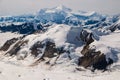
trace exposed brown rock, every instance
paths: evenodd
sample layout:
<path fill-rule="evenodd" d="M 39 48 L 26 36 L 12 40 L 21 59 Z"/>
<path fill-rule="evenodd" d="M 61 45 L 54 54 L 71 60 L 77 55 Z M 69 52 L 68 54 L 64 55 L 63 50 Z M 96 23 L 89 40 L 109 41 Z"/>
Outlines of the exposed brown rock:
<path fill-rule="evenodd" d="M 49 58 L 49 59 L 54 57 L 57 56 L 58 56 L 56 59 L 56 61 L 59 56 L 58 55 L 59 55 L 56 47 L 54 42 L 48 41 L 46 42 L 44 43 L 46 44 L 41 44 L 41 43 L 40 41 L 38 45 L 37 43 L 39 42 L 35 43 L 37 44 L 36 47 L 35 49 L 34 47 L 36 53 L 38 51 L 36 51 L 38 46 L 42 47 L 43 49 L 44 47 L 44 52 L 43 52 L 41 57 L 31 65 L 29 66 L 34 66 L 41 62 L 42 61 L 46 60 L 44 59 L 45 57 Z M 55 54 L 56 52 L 57 54 L 56 56 Z M 49 63 L 50 59 L 49 61 L 46 63 Z M 38 52 L 37 55 L 39 54 Z"/>
<path fill-rule="evenodd" d="M 85 42 L 85 45 L 82 50 L 81 53 L 83 56 L 79 58 L 79 63 L 77 64 L 86 68 L 89 67 L 93 67 L 93 72 L 95 69 L 106 70 L 107 68 L 107 66 L 113 63 L 113 60 L 111 59 L 109 59 L 107 63 L 106 58 L 106 54 L 105 56 L 102 52 L 101 54 L 101 51 L 96 51 L 96 49 L 94 49 L 90 48 L 90 45 L 93 41 L 94 43 L 94 34 L 93 36 L 92 32 L 88 32 L 87 30 L 82 30 L 80 34 L 80 37 L 83 42 Z"/>
<path fill-rule="evenodd" d="M 42 51 L 39 49 L 44 47 L 44 45 L 39 41 L 37 42 L 30 48 L 31 52 L 31 54 L 35 56 L 36 57 L 39 55 L 37 54 L 42 54 Z"/>
<path fill-rule="evenodd" d="M 5 51 L 7 51 L 11 45 L 15 43 L 19 38 L 13 38 L 11 39 L 6 41 L 4 45 L 0 48 L 0 50 Z"/>
<path fill-rule="evenodd" d="M 18 54 L 17 53 L 21 48 L 21 46 L 25 46 L 23 45 L 27 44 L 28 40 L 24 41 L 20 40 L 5 54 L 7 54 L 11 55 L 10 56 Z"/>
<path fill-rule="evenodd" d="M 89 67 L 93 67 L 93 71 L 96 69 L 102 70 L 106 70 L 108 65 L 112 64 L 113 62 L 112 58 L 111 60 L 110 58 L 108 62 L 106 60 L 106 56 L 102 53 L 99 51 L 94 50 L 96 49 L 90 49 L 89 45 L 85 45 L 83 48 L 83 51 L 82 49 L 81 54 L 83 54 L 83 56 L 79 58 L 79 63 L 77 64 L 86 68 Z"/>
<path fill-rule="evenodd" d="M 113 60 L 110 58 L 109 58 L 107 63 L 106 58 L 106 56 L 104 54 L 100 54 L 102 55 L 99 55 L 99 57 L 94 58 L 94 62 L 92 66 L 93 66 L 93 72 L 95 69 L 104 70 L 104 71 L 107 70 L 107 66 L 111 65 L 112 63 L 113 65 Z"/>
<path fill-rule="evenodd" d="M 45 52 L 44 53 L 44 57 L 46 57 L 50 58 L 55 57 L 54 53 L 57 53 L 57 49 L 56 48 L 55 43 L 48 41 L 46 44 Z"/>
<path fill-rule="evenodd" d="M 44 44 L 43 44 L 39 41 L 37 42 L 30 48 L 31 52 L 31 54 L 35 56 L 36 57 L 40 54 L 43 54 L 43 57 L 46 57 L 51 58 L 55 56 L 54 53 L 58 52 L 57 51 L 55 44 L 55 43 L 49 41 Z M 42 53 L 42 49 L 45 49 L 43 53 Z"/>
<path fill-rule="evenodd" d="M 93 35 L 93 33 L 91 32 L 86 31 L 88 30 L 82 30 L 80 34 L 80 39 L 84 42 L 86 42 L 84 43 L 88 45 L 93 42 L 94 42 Z"/>

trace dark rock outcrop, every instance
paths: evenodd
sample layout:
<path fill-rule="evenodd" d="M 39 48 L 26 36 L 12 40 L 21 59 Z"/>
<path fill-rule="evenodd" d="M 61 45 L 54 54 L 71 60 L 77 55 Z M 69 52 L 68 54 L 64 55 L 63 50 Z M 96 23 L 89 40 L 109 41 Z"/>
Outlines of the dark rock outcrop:
<path fill-rule="evenodd" d="M 11 45 L 15 43 L 19 38 L 13 38 L 11 39 L 6 41 L 4 45 L 0 48 L 0 50 L 5 51 L 7 51 Z"/>
<path fill-rule="evenodd" d="M 82 50 L 81 53 L 81 54 L 84 56 L 80 57 L 78 61 L 79 61 L 78 65 L 81 66 L 83 66 L 85 68 L 92 67 L 93 68 L 92 71 L 96 70 L 97 69 L 102 70 L 106 70 L 108 65 L 112 64 L 113 62 L 113 60 L 109 58 L 108 62 L 107 60 L 106 62 L 106 55 L 102 53 L 100 52 L 102 51 L 96 51 L 96 49 L 94 48 L 90 48 L 90 45 L 93 41 L 94 43 L 94 36 L 92 32 L 88 32 L 87 30 L 82 30 L 80 36 L 81 40 L 85 43 L 85 45 Z"/>
<path fill-rule="evenodd" d="M 93 42 L 94 42 L 94 37 L 93 33 L 86 30 L 82 30 L 80 34 L 80 39 L 84 42 L 86 42 L 84 43 L 88 45 Z"/>
<path fill-rule="evenodd" d="M 18 42 L 14 44 L 14 46 L 5 54 L 11 55 L 9 56 L 17 55 L 18 51 L 22 48 L 20 47 L 25 45 L 26 44 L 27 44 L 28 41 L 27 40 L 25 41 L 19 40 Z"/>
<path fill-rule="evenodd" d="M 39 41 L 37 42 L 30 48 L 31 52 L 31 54 L 35 56 L 36 57 L 40 54 L 42 54 L 42 50 L 40 50 L 44 48 L 44 44 L 43 46 L 42 43 Z"/>
<path fill-rule="evenodd" d="M 31 54 L 35 56 L 36 58 L 39 54 L 43 54 L 42 57 L 46 57 L 51 58 L 55 56 L 54 53 L 57 53 L 57 47 L 56 49 L 55 43 L 48 41 L 44 43 L 43 43 L 39 41 L 37 42 L 30 48 L 31 52 Z"/>
<path fill-rule="evenodd" d="M 48 64 L 50 63 L 50 61 L 52 58 L 57 56 L 56 60 L 55 61 L 58 59 L 60 54 L 59 53 L 57 48 L 56 47 L 55 43 L 51 41 L 48 40 L 48 41 L 43 42 L 45 41 L 41 42 L 36 42 L 31 48 L 32 52 L 31 50 L 31 54 L 36 55 L 34 56 L 38 56 L 40 53 L 41 55 L 38 60 L 37 60 L 31 65 L 29 66 L 34 66 L 41 62 L 42 61 L 46 60 L 45 59 L 45 58 L 49 58 L 49 61 L 45 62 Z"/>
<path fill-rule="evenodd" d="M 22 34 L 31 34 L 35 32 L 37 30 L 42 30 L 43 28 L 44 27 L 40 24 L 35 23 L 37 24 L 36 25 L 32 22 L 25 22 L 27 23 L 23 23 L 18 25 L 14 24 L 2 26 L 2 28 L 0 25 L 0 30 L 3 32 L 9 32 L 7 31 L 12 32 L 16 32 Z"/>
<path fill-rule="evenodd" d="M 106 59 L 106 54 L 105 56 L 102 52 L 101 54 L 101 51 L 97 51 L 94 49 L 90 49 L 89 45 L 85 45 L 83 48 L 83 51 L 82 49 L 81 54 L 83 54 L 83 56 L 79 58 L 79 63 L 77 64 L 86 68 L 88 67 L 92 67 L 92 71 L 97 70 L 95 69 L 102 70 L 107 70 L 107 66 L 108 66 L 113 63 L 113 60 L 109 58 L 107 62 Z"/>
<path fill-rule="evenodd" d="M 55 45 L 55 43 L 48 41 L 47 43 L 46 41 L 46 46 L 44 54 L 44 56 L 50 58 L 55 57 L 54 53 L 57 53 L 57 49 Z"/>

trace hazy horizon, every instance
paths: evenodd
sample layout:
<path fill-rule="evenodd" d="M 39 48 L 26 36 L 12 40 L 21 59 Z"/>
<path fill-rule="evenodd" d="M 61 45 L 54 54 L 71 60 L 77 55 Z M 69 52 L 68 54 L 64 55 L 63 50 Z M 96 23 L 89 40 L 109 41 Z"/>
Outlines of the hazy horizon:
<path fill-rule="evenodd" d="M 13 15 L 31 14 L 38 12 L 40 9 L 45 8 L 50 8 L 55 7 L 59 5 L 63 5 L 74 10 L 90 11 L 95 11 L 100 13 L 103 14 L 113 15 L 118 14 L 120 13 L 120 9 L 119 6 L 120 8 L 119 2 L 120 4 L 120 0 L 113 0 L 115 1 L 111 0 L 83 0 L 85 1 L 79 0 L 0 0 L 0 16 Z"/>

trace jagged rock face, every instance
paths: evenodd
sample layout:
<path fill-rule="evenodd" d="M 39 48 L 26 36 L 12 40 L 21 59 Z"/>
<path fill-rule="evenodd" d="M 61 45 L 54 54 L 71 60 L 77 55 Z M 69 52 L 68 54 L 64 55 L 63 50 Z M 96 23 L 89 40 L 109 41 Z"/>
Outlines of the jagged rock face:
<path fill-rule="evenodd" d="M 30 48 L 31 52 L 31 54 L 35 56 L 36 57 L 40 54 L 44 54 L 41 56 L 50 58 L 55 57 L 54 53 L 57 53 L 57 49 L 55 45 L 55 43 L 48 41 L 45 43 L 43 43 L 39 41 L 37 42 Z"/>
<path fill-rule="evenodd" d="M 92 67 L 94 72 L 95 69 L 104 70 L 106 70 L 108 65 L 112 64 L 113 62 L 112 58 L 111 60 L 110 58 L 107 63 L 106 59 L 106 55 L 102 53 L 100 52 L 102 51 L 96 51 L 96 49 L 94 48 L 90 48 L 90 44 L 95 41 L 93 40 L 95 39 L 93 33 L 91 32 L 86 31 L 88 30 L 82 30 L 80 34 L 80 37 L 83 42 L 85 42 L 85 45 L 82 50 L 81 53 L 83 56 L 79 58 L 78 62 L 79 60 L 79 63 L 77 64 L 86 68 L 88 67 Z"/>
<path fill-rule="evenodd" d="M 27 39 L 26 41 L 19 40 L 18 42 L 14 44 L 14 46 L 5 54 L 9 54 L 10 56 L 17 55 L 18 51 L 22 48 L 20 47 L 23 46 L 28 43 Z"/>
<path fill-rule="evenodd" d="M 55 57 L 54 53 L 57 53 L 57 49 L 56 48 L 55 43 L 51 42 L 48 41 L 46 44 L 46 46 L 44 54 L 45 57 L 49 57 L 50 58 Z"/>
<path fill-rule="evenodd" d="M 82 30 L 80 34 L 80 37 L 82 41 L 89 45 L 91 43 L 94 41 L 93 37 L 94 37 L 92 33 L 93 32 L 89 32 L 86 30 Z"/>
<path fill-rule="evenodd" d="M 44 45 L 41 45 L 43 44 L 39 41 L 37 42 L 30 48 L 31 52 L 31 54 L 35 56 L 36 57 L 40 54 L 42 54 L 42 52 L 41 48 L 44 48 Z"/>
<path fill-rule="evenodd" d="M 0 26 L 0 30 L 3 32 L 9 32 L 7 31 L 13 32 L 17 32 L 21 34 L 29 34 L 33 33 L 37 30 L 42 30 L 43 28 L 41 24 L 37 24 L 37 22 L 35 26 L 35 24 L 31 22 L 32 23 L 26 23 L 28 22 L 20 24 L 19 25 L 13 24 L 5 26 Z"/>
<path fill-rule="evenodd" d="M 90 46 L 89 45 L 85 45 L 82 50 L 81 53 L 82 55 L 87 56 L 91 55 L 91 53 L 95 52 L 95 49 L 90 49 Z"/>
<path fill-rule="evenodd" d="M 13 38 L 7 41 L 6 42 L 1 48 L 0 50 L 5 51 L 6 51 L 5 54 L 5 55 L 14 56 L 12 55 L 18 56 L 18 59 L 21 60 L 22 58 L 22 60 L 28 55 L 22 56 L 19 55 L 24 54 L 28 54 L 29 51 L 31 55 L 32 54 L 35 58 L 36 57 L 40 54 L 41 56 L 38 57 L 42 58 L 40 57 L 45 58 L 43 57 L 51 58 L 55 57 L 57 54 L 54 53 L 59 53 L 57 48 L 56 47 L 55 43 L 52 41 L 51 40 L 39 41 L 35 43 L 29 48 L 28 47 L 24 48 L 24 46 L 27 46 L 29 41 L 30 40 L 25 40 L 25 36 L 17 38 Z M 28 50 L 25 50 L 26 49 Z"/>
<path fill-rule="evenodd" d="M 105 55 L 99 51 L 97 51 L 94 49 L 90 49 L 89 45 L 85 45 L 83 48 L 83 51 L 82 49 L 81 54 L 83 54 L 83 56 L 79 58 L 79 63 L 77 64 L 86 68 L 88 67 L 92 67 L 94 72 L 95 69 L 103 70 L 106 70 L 108 65 L 112 64 L 113 62 L 112 58 L 111 60 L 110 58 L 107 62 L 106 59 L 106 55 Z"/>
<path fill-rule="evenodd" d="M 11 45 L 15 43 L 19 38 L 13 38 L 11 39 L 6 41 L 4 45 L 0 48 L 0 50 L 5 51 L 7 51 Z"/>
<path fill-rule="evenodd" d="M 111 65 L 113 62 L 113 60 L 109 58 L 108 62 L 107 60 L 106 62 L 106 56 L 103 54 L 100 55 L 94 58 L 94 62 L 92 66 L 94 71 L 96 69 L 102 70 L 106 70 L 107 68 L 107 66 Z"/>

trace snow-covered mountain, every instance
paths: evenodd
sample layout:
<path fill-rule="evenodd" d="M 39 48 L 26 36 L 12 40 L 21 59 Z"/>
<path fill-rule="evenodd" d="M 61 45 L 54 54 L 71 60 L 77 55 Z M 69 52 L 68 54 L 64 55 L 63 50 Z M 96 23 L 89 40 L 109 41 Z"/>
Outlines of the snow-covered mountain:
<path fill-rule="evenodd" d="M 0 30 L 3 32 L 9 31 L 13 32 L 17 32 L 23 34 L 32 33 L 36 30 L 33 30 L 35 26 L 40 27 L 49 26 L 55 24 L 65 24 L 71 26 L 75 26 L 87 28 L 91 29 L 98 28 L 104 28 L 109 27 L 114 24 L 114 23 L 118 21 L 119 17 L 120 16 L 111 16 L 103 15 L 93 11 L 86 12 L 82 11 L 73 11 L 70 9 L 64 6 L 57 6 L 59 7 L 49 8 L 42 9 L 37 13 L 35 14 L 37 15 L 29 15 L 13 16 L 4 16 L 0 17 Z M 20 31 L 23 29 L 28 29 L 28 32 L 27 30 L 23 30 L 26 32 Z M 27 24 L 27 27 L 23 26 L 26 24 Z M 29 28 L 32 26 L 32 29 Z M 40 28 L 39 28 L 37 29 L 42 29 Z"/>
<path fill-rule="evenodd" d="M 118 61 L 118 55 L 117 55 L 119 52 L 119 45 L 114 46 L 109 44 L 108 45 L 104 45 L 107 43 L 103 41 L 101 35 L 104 36 L 104 34 L 99 35 L 99 34 L 95 32 L 88 29 L 85 29 L 81 27 L 72 27 L 67 25 L 61 24 L 63 25 L 54 24 L 56 25 L 49 26 L 49 28 L 45 31 L 36 32 L 36 33 L 28 35 L 22 37 L 14 38 L 11 39 L 6 41 L 2 47 L 1 46 L 0 50 L 3 51 L 3 55 L 12 56 L 16 56 L 18 60 L 23 60 L 30 57 L 27 56 L 31 56 L 36 58 L 35 61 L 36 59 L 35 63 L 34 60 L 34 58 L 32 62 L 34 62 L 33 65 L 32 63 L 26 64 L 32 66 L 36 65 L 44 60 L 44 61 L 48 61 L 45 59 L 48 58 L 49 60 L 47 63 L 51 65 L 59 64 L 59 61 L 61 61 L 61 64 L 64 63 L 62 64 L 66 63 L 66 59 L 68 59 L 68 61 L 74 61 L 71 63 L 74 63 L 76 65 L 86 67 L 84 68 L 92 67 L 93 71 L 97 69 L 104 70 L 106 70 L 107 66 L 113 63 Z M 113 41 L 115 45 L 118 42 L 114 41 Z M 50 61 L 54 61 L 53 60 L 55 59 L 54 63 Z M 116 40 L 119 41 L 119 40 L 120 39 Z M 110 38 L 109 35 L 108 37 Z M 117 35 L 116 33 L 115 35 Z M 105 40 L 107 40 L 106 38 Z M 102 45 L 104 46 L 101 46 Z M 96 62 L 93 62 L 94 61 Z"/>
<path fill-rule="evenodd" d="M 102 76 L 102 74 L 108 74 L 107 71 L 111 70 L 111 73 L 109 77 L 112 80 L 113 76 L 111 75 L 113 75 L 118 78 L 120 76 L 115 74 L 116 73 L 120 73 L 120 38 L 120 19 L 119 15 L 112 16 L 104 15 L 98 13 L 93 11 L 91 12 L 78 11 L 76 12 L 64 6 L 57 6 L 59 7 L 41 9 L 36 15 L 32 15 L 12 16 L 4 16 L 0 17 L 0 32 L 1 30 L 0 37 L 0 65 L 5 65 L 2 67 L 0 67 L 0 79 L 5 80 L 11 79 L 16 80 L 25 80 L 32 75 L 33 75 L 30 79 L 31 80 L 35 77 L 34 79 L 39 80 L 39 79 L 44 80 L 62 80 L 64 77 L 64 80 L 71 80 L 88 79 L 88 76 L 92 77 L 93 80 L 97 80 L 102 77 L 104 78 L 102 79 L 107 79 L 109 78 L 105 76 Z M 63 72 L 59 74 L 63 77 L 58 78 L 59 76 L 56 77 L 48 76 L 53 79 L 46 79 L 46 73 L 47 74 L 51 75 L 52 74 L 58 74 L 58 72 Z M 5 73 L 11 74 L 15 74 L 15 77 L 14 77 L 6 76 L 8 77 L 4 79 Z M 11 71 L 7 71 L 7 69 L 3 67 L 5 66 L 9 67 Z M 103 72 L 104 71 L 106 71 L 105 73 L 101 73 L 101 74 L 100 76 L 99 70 Z M 46 65 L 48 71 L 42 72 L 42 71 L 46 70 Z M 91 75 L 91 71 L 96 73 L 92 74 Z M 64 74 L 68 73 L 67 75 L 63 76 Z M 38 72 L 40 75 L 42 76 L 38 76 Z M 68 77 L 70 76 L 69 75 L 75 75 L 73 76 Z M 43 75 L 44 77 L 45 79 L 43 79 Z M 50 73 L 47 72 L 50 71 Z M 29 67 L 30 69 L 27 68 Z M 97 76 L 99 75 L 100 77 Z"/>

